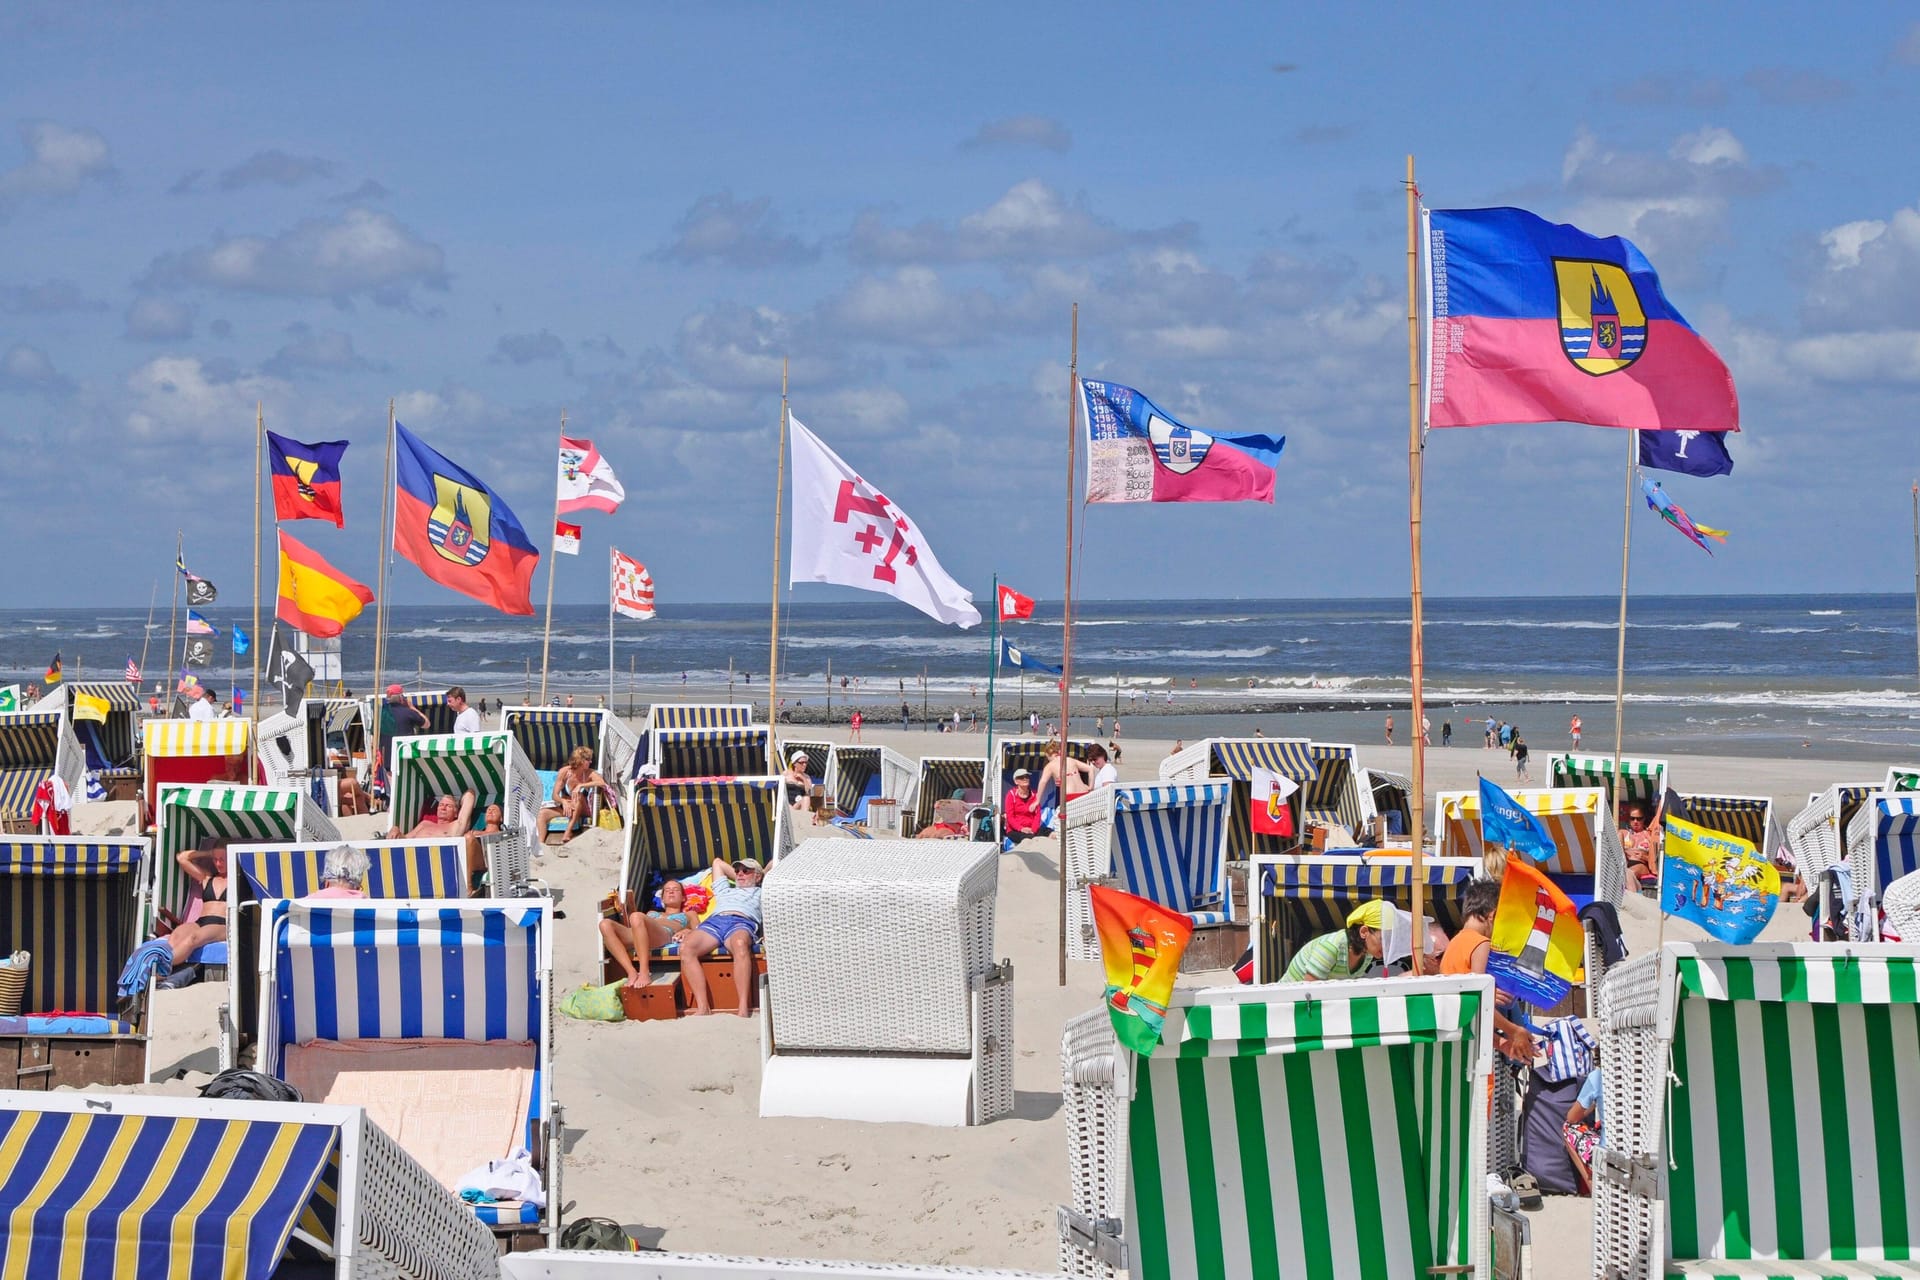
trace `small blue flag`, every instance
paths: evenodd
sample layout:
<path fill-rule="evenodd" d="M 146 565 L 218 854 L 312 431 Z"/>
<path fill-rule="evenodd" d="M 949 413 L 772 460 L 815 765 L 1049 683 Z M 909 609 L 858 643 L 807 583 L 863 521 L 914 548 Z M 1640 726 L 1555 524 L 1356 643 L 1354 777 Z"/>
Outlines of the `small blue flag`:
<path fill-rule="evenodd" d="M 237 624 L 232 627 L 232 651 L 235 656 L 246 656 L 250 649 L 250 636 Z"/>
<path fill-rule="evenodd" d="M 1061 668 L 1049 665 L 1025 654 L 1023 650 L 1015 646 L 1004 636 L 1001 640 L 1001 664 L 1006 667 L 1036 671 L 1059 676 L 1063 674 Z"/>
<path fill-rule="evenodd" d="M 1503 788 L 1482 776 L 1479 783 L 1480 817 L 1483 842 L 1504 846 L 1517 852 L 1526 852 L 1536 861 L 1545 861 L 1556 852 L 1556 846 L 1551 833 L 1539 816 L 1519 805 Z"/>
<path fill-rule="evenodd" d="M 1664 431 L 1643 431 L 1638 432 L 1638 464 L 1646 468 L 1670 471 L 1700 477 L 1730 474 L 1734 465 L 1724 438 L 1727 433 L 1684 430 Z"/>

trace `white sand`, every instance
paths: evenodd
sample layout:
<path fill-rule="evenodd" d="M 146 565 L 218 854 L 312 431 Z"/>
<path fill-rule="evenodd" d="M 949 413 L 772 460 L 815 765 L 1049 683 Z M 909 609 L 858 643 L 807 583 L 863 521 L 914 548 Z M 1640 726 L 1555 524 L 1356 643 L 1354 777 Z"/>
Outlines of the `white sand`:
<path fill-rule="evenodd" d="M 1050 1269 L 1056 1265 L 1054 1206 L 1069 1194 L 1064 1125 L 1059 1113 L 1059 1039 L 1065 1019 L 1096 1005 L 1102 982 L 1097 964 L 1069 964 L 1066 987 L 1057 986 L 1055 842 L 1030 842 L 1002 858 L 997 920 L 1000 952 L 1016 969 L 1017 1115 L 990 1125 L 963 1129 L 758 1118 L 759 1049 L 756 1023 L 730 1016 L 636 1024 L 558 1022 L 555 1095 L 564 1106 L 568 1147 L 562 1192 L 569 1216 L 599 1215 L 625 1223 L 642 1244 L 677 1250 Z M 545 856 L 539 869 L 568 915 L 556 934 L 556 986 L 563 991 L 598 979 L 597 900 L 616 880 L 620 835 L 595 831 Z M 1778 796 L 1784 822 L 1814 789 L 1875 772 L 1856 763 L 1703 758 L 1672 761 L 1682 788 Z M 228 997 L 225 983 L 161 993 L 156 1012 L 155 1068 L 187 1077 L 158 1088 L 185 1093 L 214 1068 L 215 1007 Z M 1557 1198 L 1535 1219 L 1535 1273 L 1544 1280 L 1586 1274 L 1589 1203 Z M 1478 767 L 1511 786 L 1513 767 L 1503 754 L 1456 746 L 1428 753 L 1428 791 L 1471 787 Z M 979 750 L 983 735 L 952 736 L 869 728 L 864 737 L 916 756 Z M 1151 779 L 1171 742 L 1124 742 L 1123 779 Z M 1649 904 L 1635 898 L 1624 915 L 1631 948 L 1651 949 L 1658 922 Z M 1361 763 L 1405 771 L 1408 750 L 1362 747 Z M 1768 937 L 1804 937 L 1804 916 L 1785 905 L 1768 929 Z M 808 726 L 795 737 L 843 739 L 846 733 Z M 1232 979 L 1225 973 L 1186 977 L 1194 986 Z M 1673 923 L 1668 938 L 1699 937 L 1688 925 Z M 368 830 L 372 819 L 348 819 L 350 833 Z"/>

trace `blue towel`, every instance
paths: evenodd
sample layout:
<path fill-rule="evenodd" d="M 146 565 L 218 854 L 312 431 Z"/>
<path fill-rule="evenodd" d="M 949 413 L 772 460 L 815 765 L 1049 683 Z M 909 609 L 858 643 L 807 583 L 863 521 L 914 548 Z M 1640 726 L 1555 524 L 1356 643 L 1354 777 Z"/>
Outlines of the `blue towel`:
<path fill-rule="evenodd" d="M 118 981 L 118 993 L 124 999 L 144 992 L 151 978 L 168 976 L 172 972 L 173 960 L 170 940 L 162 938 L 151 940 L 135 950 L 123 969 Z"/>

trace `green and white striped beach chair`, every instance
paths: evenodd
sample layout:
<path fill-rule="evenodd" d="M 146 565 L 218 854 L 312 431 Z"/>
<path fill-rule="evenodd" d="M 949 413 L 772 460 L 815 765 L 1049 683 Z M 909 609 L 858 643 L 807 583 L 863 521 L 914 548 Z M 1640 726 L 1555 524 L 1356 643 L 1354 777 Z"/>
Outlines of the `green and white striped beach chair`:
<path fill-rule="evenodd" d="M 1593 1274 L 1599 1280 L 1650 1280 L 1654 1277 L 1918 1277 L 1920 1269 L 1920 945 L 1670 944 L 1615 968 L 1602 988 L 1600 1041 L 1604 1073 L 1604 1144 L 1594 1163 Z"/>
<path fill-rule="evenodd" d="M 530 882 L 532 854 L 540 842 L 534 825 L 541 802 L 540 780 L 512 733 L 488 732 L 474 735 L 452 734 L 401 738 L 394 743 L 392 822 L 403 833 L 411 829 L 439 795 L 475 791 L 474 821 L 477 827 L 489 802 L 502 804 L 504 834 L 485 841 L 490 893 L 496 897 L 522 896 Z"/>
<path fill-rule="evenodd" d="M 150 936 L 154 916 L 162 907 L 185 919 L 192 886 L 177 857 L 208 838 L 237 842 L 298 842 L 330 845 L 339 841 L 340 833 L 324 809 L 300 788 L 214 784 L 192 785 L 161 783 L 157 791 L 155 849 L 148 863 L 148 877 L 141 919 L 141 937 Z M 204 964 L 225 965 L 227 944 L 217 942 L 202 950 L 218 954 L 201 958 Z"/>
<path fill-rule="evenodd" d="M 1110 1277 L 1125 1269 L 1136 1280 L 1202 1277 L 1400 1280 L 1436 1275 L 1494 1275 L 1493 1216 L 1486 1175 L 1486 1094 L 1491 1061 L 1492 980 L 1433 977 L 1175 991 L 1161 1048 L 1144 1060 L 1116 1045 L 1105 1009 L 1069 1021 L 1063 1044 L 1063 1093 L 1074 1200 L 1059 1210 L 1062 1270 L 1074 1277 Z M 1503 1255 L 1503 1274 L 1525 1266 L 1523 1247 Z M 1502 1211 L 1500 1226 L 1522 1241 L 1526 1226 Z"/>
<path fill-rule="evenodd" d="M 1650 812 L 1659 805 L 1668 784 L 1668 763 L 1665 759 L 1621 757 L 1619 773 L 1622 785 L 1616 789 L 1613 756 L 1564 753 L 1549 755 L 1547 766 L 1547 783 L 1553 787 L 1600 787 L 1607 792 L 1614 821 L 1621 803 L 1636 802 L 1646 805 Z"/>

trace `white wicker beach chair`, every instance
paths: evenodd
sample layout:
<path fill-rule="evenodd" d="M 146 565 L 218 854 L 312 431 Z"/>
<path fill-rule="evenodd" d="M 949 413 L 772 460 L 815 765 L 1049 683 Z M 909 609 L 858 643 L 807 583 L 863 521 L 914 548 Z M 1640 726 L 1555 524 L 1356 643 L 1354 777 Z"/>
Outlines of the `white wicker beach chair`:
<path fill-rule="evenodd" d="M 470 1206 L 479 1221 L 503 1235 L 540 1234 L 557 1245 L 561 1204 L 560 1106 L 553 1098 L 551 915 L 545 898 L 458 901 L 274 900 L 262 904 L 265 928 L 258 1009 L 260 1070 L 279 1079 L 318 1080 L 331 1091 L 365 1096 L 375 1117 L 396 1109 L 395 1130 L 403 1134 L 435 1117 L 409 1112 L 407 1094 L 381 1090 L 376 1073 L 409 1070 L 422 1051 L 432 1054 L 440 1041 L 462 1042 L 464 1070 L 532 1070 L 526 1111 L 474 1109 L 462 1136 L 441 1132 L 436 1147 L 444 1161 L 451 1142 L 469 1148 L 460 1168 L 430 1168 L 446 1185 L 487 1160 L 506 1159 L 516 1147 L 530 1153 L 544 1183 L 546 1208 L 513 1202 Z M 342 1068 L 343 1049 L 353 1050 L 354 1063 Z"/>
<path fill-rule="evenodd" d="M 268 785 L 304 788 L 330 815 L 338 815 L 338 777 L 351 776 L 365 786 L 371 782 L 368 724 L 365 705 L 358 699 L 307 697 L 293 709 L 260 720 L 255 742 L 258 762 Z M 345 751 L 348 763 L 342 768 L 329 765 L 329 747 Z"/>
<path fill-rule="evenodd" d="M 1845 835 L 1860 806 L 1880 788 L 1870 783 L 1839 783 L 1811 796 L 1808 805 L 1787 824 L 1786 842 L 1802 884 L 1814 907 L 1813 940 L 1818 941 L 1839 937 L 1844 931 L 1842 892 L 1837 873 L 1845 867 Z"/>
<path fill-rule="evenodd" d="M 1920 872 L 1914 872 L 1895 880 L 1883 894 L 1884 932 L 1889 939 L 1909 943 L 1920 943 Z"/>
<path fill-rule="evenodd" d="M 1847 829 L 1847 866 L 1852 886 L 1854 907 L 1848 918 L 1849 937 L 1864 941 L 1882 941 L 1884 894 L 1893 883 L 1920 870 L 1920 793 L 1889 794 L 1875 793 L 1860 805 Z M 1908 937 L 1910 941 L 1920 942 L 1920 937 Z"/>
<path fill-rule="evenodd" d="M 480 1280 L 500 1274 L 493 1239 L 459 1200 L 440 1186 L 359 1108 L 190 1098 L 0 1091 L 0 1148 L 9 1154 L 0 1174 L 0 1218 L 13 1228 L 0 1234 L 0 1271 L 9 1276 L 229 1277 L 237 1280 L 299 1275 L 378 1280 Z"/>
<path fill-rule="evenodd" d="M 400 831 L 410 830 L 440 794 L 459 795 L 470 788 L 477 795 L 474 810 L 476 821 L 490 802 L 502 804 L 504 833 L 485 841 L 489 889 L 495 897 L 519 897 L 532 890 L 532 857 L 540 842 L 535 826 L 542 799 L 538 774 L 512 734 L 497 731 L 471 735 L 423 735 L 399 739 L 393 747 L 391 822 Z"/>
<path fill-rule="evenodd" d="M 1598 1280 L 1649 1280 L 1673 1276 L 1920 1277 L 1920 1052 L 1920 947 L 1835 944 L 1670 944 L 1615 968 L 1603 988 L 1600 1021 L 1605 1129 L 1594 1171 L 1593 1276 Z"/>
<path fill-rule="evenodd" d="M 1070 800 L 1065 807 L 1068 887 L 1067 951 L 1070 959 L 1098 961 L 1101 952 L 1093 924 L 1087 886 L 1106 884 L 1151 900 L 1188 916 L 1197 929 L 1238 923 L 1225 873 L 1231 784 L 1224 780 L 1193 784 L 1124 785 L 1104 787 Z"/>
<path fill-rule="evenodd" d="M 1255 835 L 1251 829 L 1251 770 L 1258 766 L 1291 779 L 1302 788 L 1288 801 L 1294 810 L 1296 831 L 1304 833 L 1303 798 L 1318 776 L 1309 739 L 1249 738 L 1207 738 L 1161 760 L 1158 771 L 1162 782 L 1196 783 L 1213 779 L 1229 779 L 1233 787 L 1227 857 L 1240 862 L 1258 853 L 1290 852 L 1301 842 L 1298 836 Z"/>
<path fill-rule="evenodd" d="M 767 970 L 761 1003 L 763 1062 L 760 1114 L 950 1125 L 985 1124 L 1013 1111 L 1013 994 L 1011 965 L 993 959 L 998 854 L 990 845 L 970 844 L 962 855 L 935 842 L 811 840 L 784 858 L 767 875 L 763 896 Z"/>
<path fill-rule="evenodd" d="M 1117 1045 L 1104 1009 L 1069 1021 L 1063 1041 L 1062 1068 L 1073 1198 L 1059 1210 L 1062 1269 L 1071 1276 L 1108 1278 L 1124 1270 L 1136 1280 L 1236 1277 L 1349 1276 L 1362 1280 L 1400 1280 L 1434 1274 L 1494 1275 L 1493 1216 L 1486 1176 L 1485 1094 L 1491 1061 L 1493 983 L 1478 977 L 1405 979 L 1175 991 L 1161 1048 L 1144 1060 Z M 1506 1240 L 1524 1239 L 1525 1226 L 1501 1212 Z M 1526 1266 L 1524 1250 L 1501 1258 L 1503 1275 Z"/>
<path fill-rule="evenodd" d="M 500 1259 L 501 1274 L 509 1280 L 1060 1280 L 1057 1274 L 933 1265 L 765 1258 L 728 1255 L 656 1252 L 632 1255 L 582 1251 L 543 1250 L 509 1255 Z"/>

